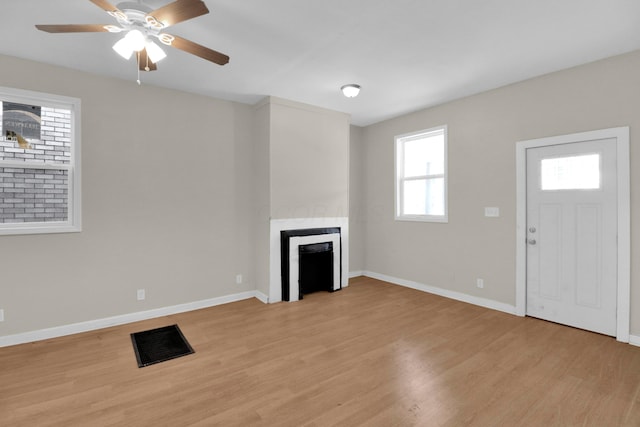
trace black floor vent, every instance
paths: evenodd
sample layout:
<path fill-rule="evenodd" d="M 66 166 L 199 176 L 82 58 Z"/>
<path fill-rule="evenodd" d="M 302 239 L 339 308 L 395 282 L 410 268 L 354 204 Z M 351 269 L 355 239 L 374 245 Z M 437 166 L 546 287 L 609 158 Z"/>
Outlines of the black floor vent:
<path fill-rule="evenodd" d="M 177 325 L 173 325 L 159 328 L 130 334 L 139 368 L 194 353 L 193 349 L 185 338 Z"/>

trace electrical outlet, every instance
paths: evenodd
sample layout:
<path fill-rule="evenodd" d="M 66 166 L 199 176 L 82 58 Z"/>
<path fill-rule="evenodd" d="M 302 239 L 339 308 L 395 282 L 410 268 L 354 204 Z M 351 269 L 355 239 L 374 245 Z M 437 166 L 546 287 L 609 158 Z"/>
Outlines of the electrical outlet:
<path fill-rule="evenodd" d="M 483 289 L 484 287 L 484 280 L 480 278 L 478 278 L 476 282 L 477 288 Z"/>
<path fill-rule="evenodd" d="M 4 320 L 4 310 L 2 309 L 0 309 L 0 322 L 3 322 Z"/>
<path fill-rule="evenodd" d="M 243 278 L 241 274 L 237 274 L 239 275 L 236 275 L 236 284 L 242 284 Z"/>
<path fill-rule="evenodd" d="M 138 289 L 137 292 L 137 299 L 138 301 L 145 300 L 146 295 L 145 294 L 145 289 Z"/>

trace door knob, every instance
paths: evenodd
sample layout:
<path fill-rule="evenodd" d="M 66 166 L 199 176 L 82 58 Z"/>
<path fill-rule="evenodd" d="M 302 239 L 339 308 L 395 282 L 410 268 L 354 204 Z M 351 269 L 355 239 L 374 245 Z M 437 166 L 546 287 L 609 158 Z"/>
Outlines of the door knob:
<path fill-rule="evenodd" d="M 536 240 L 534 239 L 529 239 L 528 242 L 530 245 L 534 245 L 536 244 Z"/>

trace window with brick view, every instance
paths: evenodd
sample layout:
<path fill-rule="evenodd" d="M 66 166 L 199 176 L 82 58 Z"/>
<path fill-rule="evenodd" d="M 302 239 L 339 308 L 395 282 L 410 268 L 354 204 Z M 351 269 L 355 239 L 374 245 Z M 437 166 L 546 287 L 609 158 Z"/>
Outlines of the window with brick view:
<path fill-rule="evenodd" d="M 72 98 L 0 87 L 0 234 L 24 234 L 80 231 L 80 205 L 79 138 L 80 101 Z"/>

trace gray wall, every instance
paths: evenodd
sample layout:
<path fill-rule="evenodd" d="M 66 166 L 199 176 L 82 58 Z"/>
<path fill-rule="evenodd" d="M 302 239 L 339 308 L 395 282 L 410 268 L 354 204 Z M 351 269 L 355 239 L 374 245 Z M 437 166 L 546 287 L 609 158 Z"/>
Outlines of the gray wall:
<path fill-rule="evenodd" d="M 270 186 L 270 133 L 271 111 L 270 104 L 265 100 L 255 105 L 254 140 L 254 146 L 252 160 L 254 174 L 253 199 L 253 216 L 254 244 L 253 248 L 256 283 L 256 289 L 265 295 L 269 296 L 270 276 Z"/>
<path fill-rule="evenodd" d="M 303 104 L 270 97 L 270 181 L 271 189 L 270 210 L 272 219 L 348 217 L 349 149 L 349 115 Z"/>
<path fill-rule="evenodd" d="M 635 147 L 638 142 L 635 130 L 640 128 L 640 87 L 638 75 L 640 68 L 640 51 L 544 76 L 369 126 L 363 130 L 365 147 L 362 158 L 365 177 L 366 256 L 364 270 L 515 305 L 515 225 L 516 194 L 515 145 L 516 141 L 621 126 L 631 126 L 631 209 L 632 213 L 631 334 L 640 335 L 640 265 L 635 252 L 640 248 L 640 217 L 634 214 L 640 206 L 640 189 L 635 172 L 640 166 L 640 152 Z M 449 140 L 449 222 L 445 224 L 394 221 L 394 135 L 448 124 Z M 502 215 L 498 218 L 484 218 L 484 207 L 498 206 Z M 484 278 L 486 288 L 478 289 L 475 285 L 475 278 Z"/>
<path fill-rule="evenodd" d="M 0 336 L 13 334 L 213 298 L 255 289 L 251 251 L 252 170 L 251 165 L 253 107 L 124 81 L 115 80 L 0 55 L 0 85 L 80 98 L 82 102 L 82 183 L 83 229 L 82 233 L 16 236 L 0 236 L 0 308 L 5 309 L 5 321 L 0 323 Z M 137 288 L 146 288 L 146 301 L 136 301 Z M 235 274 L 243 274 L 245 279 L 242 285 L 235 284 Z"/>
<path fill-rule="evenodd" d="M 365 237 L 365 209 L 364 200 L 365 188 L 363 162 L 364 153 L 363 128 L 355 126 L 351 126 L 350 130 L 349 157 L 349 233 L 350 237 L 349 246 L 349 268 L 351 272 L 358 273 L 364 271 L 366 250 Z"/>

